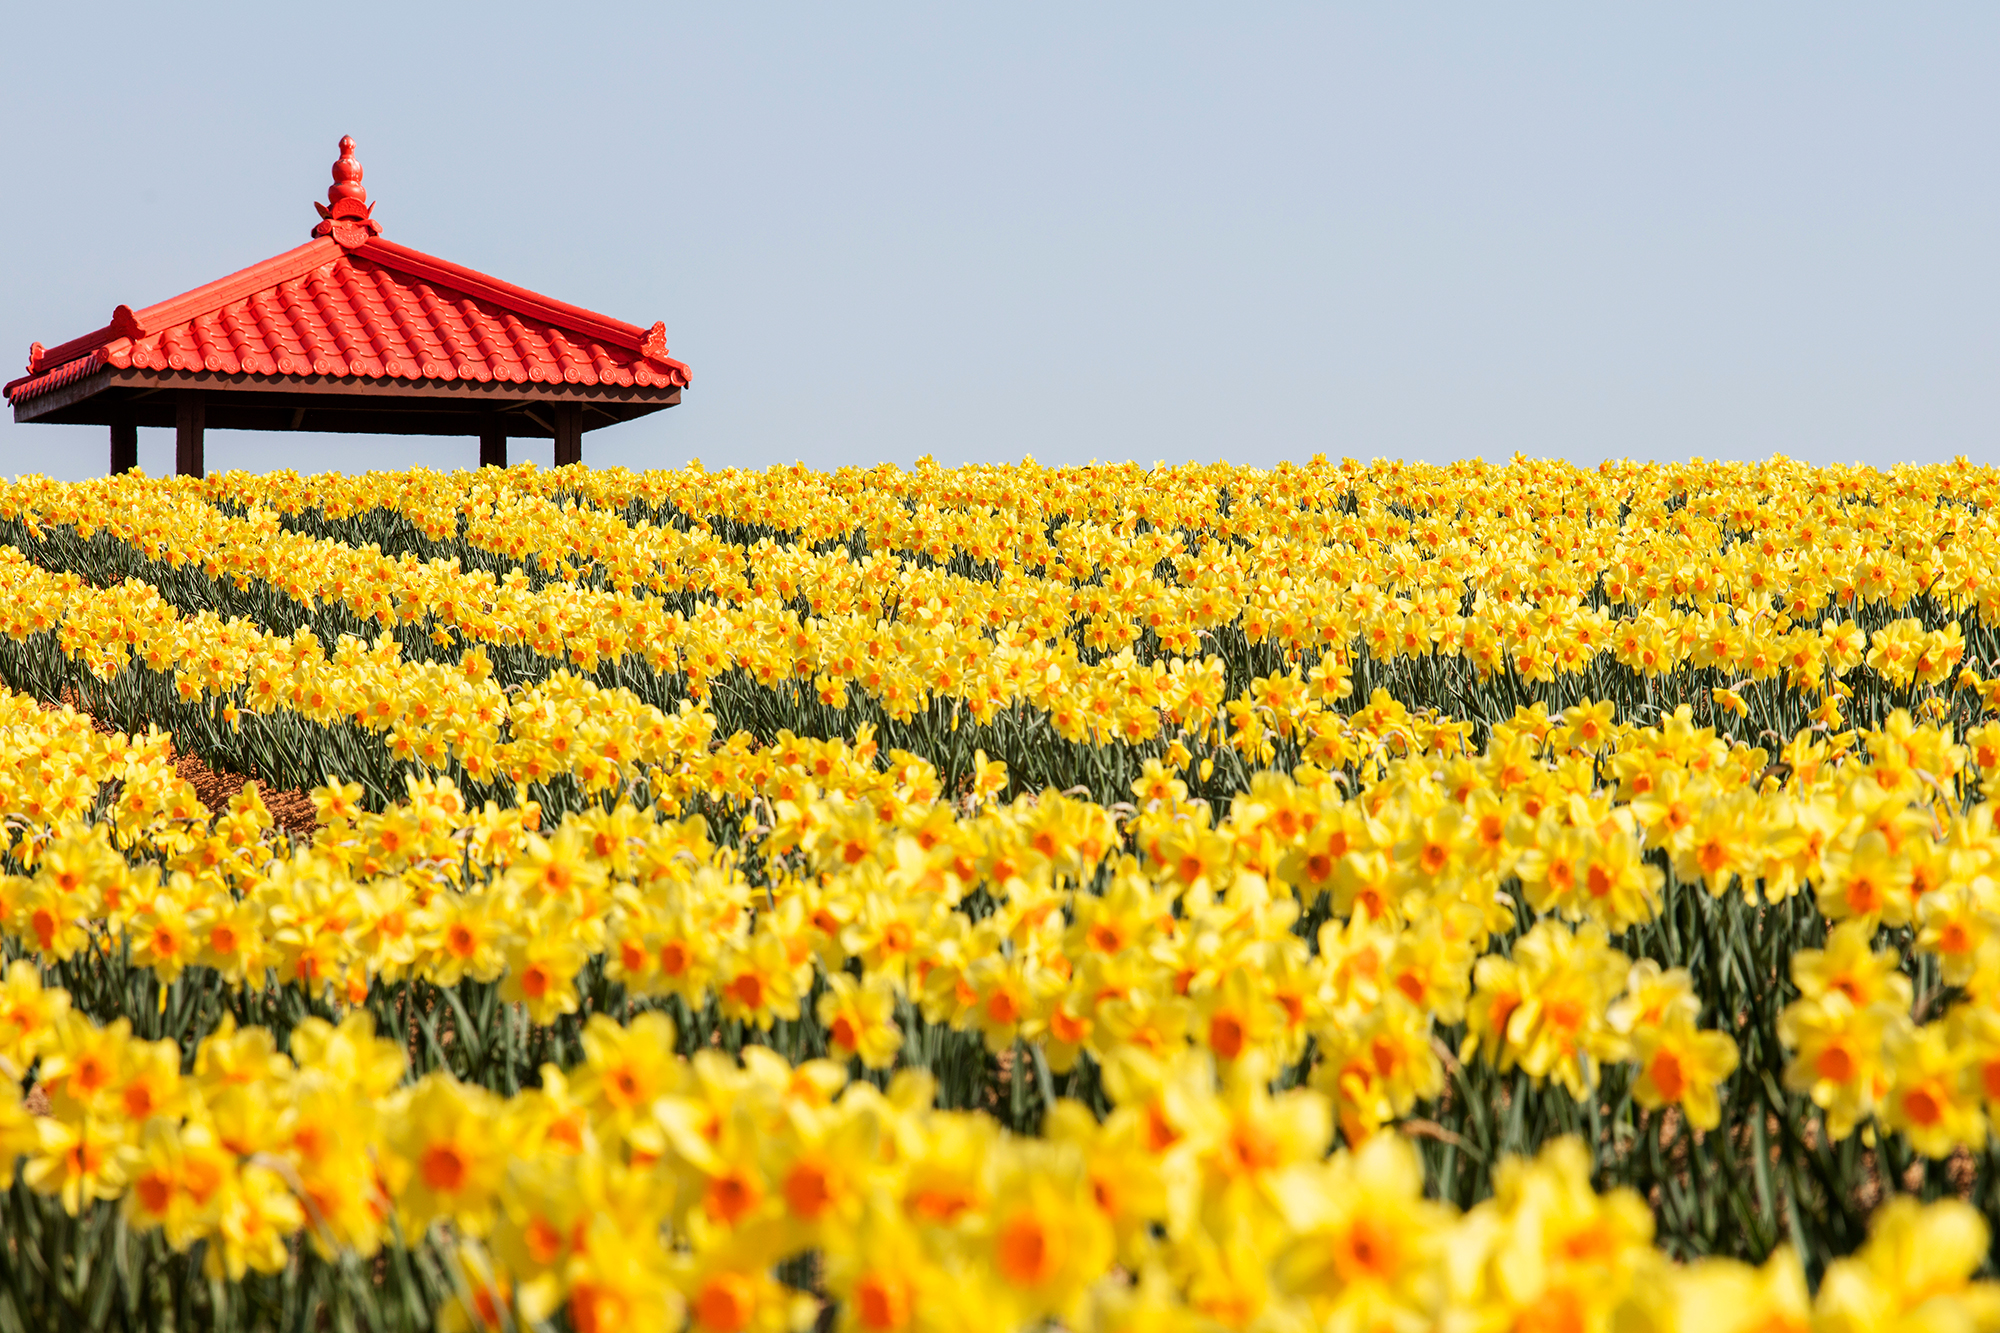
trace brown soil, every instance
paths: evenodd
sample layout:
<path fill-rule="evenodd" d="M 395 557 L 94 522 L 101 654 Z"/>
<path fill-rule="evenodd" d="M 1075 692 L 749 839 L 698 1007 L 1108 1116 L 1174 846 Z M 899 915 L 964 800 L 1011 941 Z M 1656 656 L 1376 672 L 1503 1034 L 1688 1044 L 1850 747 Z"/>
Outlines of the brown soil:
<path fill-rule="evenodd" d="M 203 804 L 213 813 L 223 813 L 246 784 L 253 783 L 276 825 L 297 837 L 310 839 L 318 827 L 317 812 L 308 794 L 300 789 L 280 790 L 259 779 L 252 779 L 231 771 L 213 769 L 196 754 L 173 751 L 176 774 L 190 784 Z M 107 734 L 118 729 L 77 708 L 78 713 L 91 718 L 94 729 Z M 62 702 L 73 708 L 77 707 L 75 698 L 66 690 Z"/>
<path fill-rule="evenodd" d="M 317 812 L 307 792 L 296 789 L 280 791 L 259 779 L 250 779 L 234 772 L 214 770 L 194 754 L 175 754 L 176 773 L 193 786 L 200 800 L 213 812 L 222 812 L 246 784 L 253 783 L 277 826 L 300 838 L 311 838 L 318 826 Z"/>

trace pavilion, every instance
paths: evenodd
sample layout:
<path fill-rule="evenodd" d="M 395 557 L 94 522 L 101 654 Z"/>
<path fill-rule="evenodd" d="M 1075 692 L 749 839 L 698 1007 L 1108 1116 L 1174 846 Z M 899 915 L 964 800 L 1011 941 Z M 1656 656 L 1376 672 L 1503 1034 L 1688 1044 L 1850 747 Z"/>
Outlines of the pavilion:
<path fill-rule="evenodd" d="M 158 304 L 136 310 L 120 304 L 105 327 L 53 347 L 32 345 L 26 375 L 3 388 L 17 421 L 108 425 L 112 473 L 136 467 L 138 427 L 174 427 L 178 474 L 203 476 L 205 428 L 478 436 L 481 463 L 505 466 L 508 437 L 553 438 L 556 465 L 580 462 L 582 434 L 676 405 L 689 381 L 689 367 L 668 355 L 661 322 L 644 329 L 531 291 L 385 239 L 365 192 L 352 138 L 343 138 L 313 239 L 297 248 Z"/>

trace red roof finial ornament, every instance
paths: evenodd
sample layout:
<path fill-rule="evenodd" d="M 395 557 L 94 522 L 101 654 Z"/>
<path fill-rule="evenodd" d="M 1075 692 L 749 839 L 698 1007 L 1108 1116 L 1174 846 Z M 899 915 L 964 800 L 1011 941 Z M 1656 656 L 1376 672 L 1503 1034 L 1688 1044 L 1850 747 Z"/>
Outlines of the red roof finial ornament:
<path fill-rule="evenodd" d="M 665 342 L 665 327 L 663 321 L 656 321 L 646 333 L 638 348 L 641 355 L 663 365 L 678 365 L 671 357 Z"/>
<path fill-rule="evenodd" d="M 361 204 L 367 204 L 366 192 L 361 183 L 364 173 L 354 153 L 356 144 L 351 136 L 343 136 L 339 142 L 339 157 L 331 170 L 334 183 L 328 190 L 328 203 L 334 204 L 345 198 L 350 198 Z"/>
<path fill-rule="evenodd" d="M 314 204 L 322 219 L 311 233 L 316 237 L 330 236 L 345 249 L 355 249 L 383 231 L 380 224 L 372 219 L 372 205 L 368 204 L 366 189 L 362 186 L 363 170 L 355 155 L 355 142 L 351 136 L 343 136 L 339 144 L 340 155 L 332 168 L 332 184 L 327 192 L 328 204 Z"/>

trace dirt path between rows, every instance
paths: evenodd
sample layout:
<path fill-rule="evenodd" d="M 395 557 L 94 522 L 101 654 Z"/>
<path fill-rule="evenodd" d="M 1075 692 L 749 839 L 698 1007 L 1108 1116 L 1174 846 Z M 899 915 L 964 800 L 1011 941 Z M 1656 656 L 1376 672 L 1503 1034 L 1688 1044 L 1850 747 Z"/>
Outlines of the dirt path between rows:
<path fill-rule="evenodd" d="M 298 837 L 311 838 L 318 826 L 317 812 L 308 793 L 300 789 L 280 790 L 265 782 L 231 771 L 214 769 L 196 754 L 171 750 L 177 775 L 190 784 L 205 807 L 213 813 L 223 813 L 246 784 L 254 784 L 277 826 Z M 66 690 L 61 701 L 82 716 L 89 718 L 94 729 L 106 735 L 119 730 L 79 707 L 74 696 Z M 43 704 L 52 711 L 56 705 Z"/>

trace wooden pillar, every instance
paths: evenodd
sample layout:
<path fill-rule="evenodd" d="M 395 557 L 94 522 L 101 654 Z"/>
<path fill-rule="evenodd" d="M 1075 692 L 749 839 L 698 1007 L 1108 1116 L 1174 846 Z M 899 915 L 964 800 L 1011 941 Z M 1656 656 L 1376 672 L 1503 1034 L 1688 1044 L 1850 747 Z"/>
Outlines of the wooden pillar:
<path fill-rule="evenodd" d="M 176 475 L 205 477 L 204 443 L 205 421 L 205 400 L 201 390 L 183 389 L 177 395 Z"/>
<path fill-rule="evenodd" d="M 554 407 L 554 465 L 559 466 L 581 463 L 582 422 L 580 405 L 572 403 L 556 403 Z"/>
<path fill-rule="evenodd" d="M 137 467 L 137 433 L 136 426 L 128 413 L 120 412 L 114 416 L 109 428 L 110 446 L 110 473 L 116 475 L 131 471 Z"/>
<path fill-rule="evenodd" d="M 489 419 L 482 423 L 479 462 L 482 467 L 496 467 L 505 468 L 507 464 L 507 438 L 504 427 L 497 420 Z"/>

